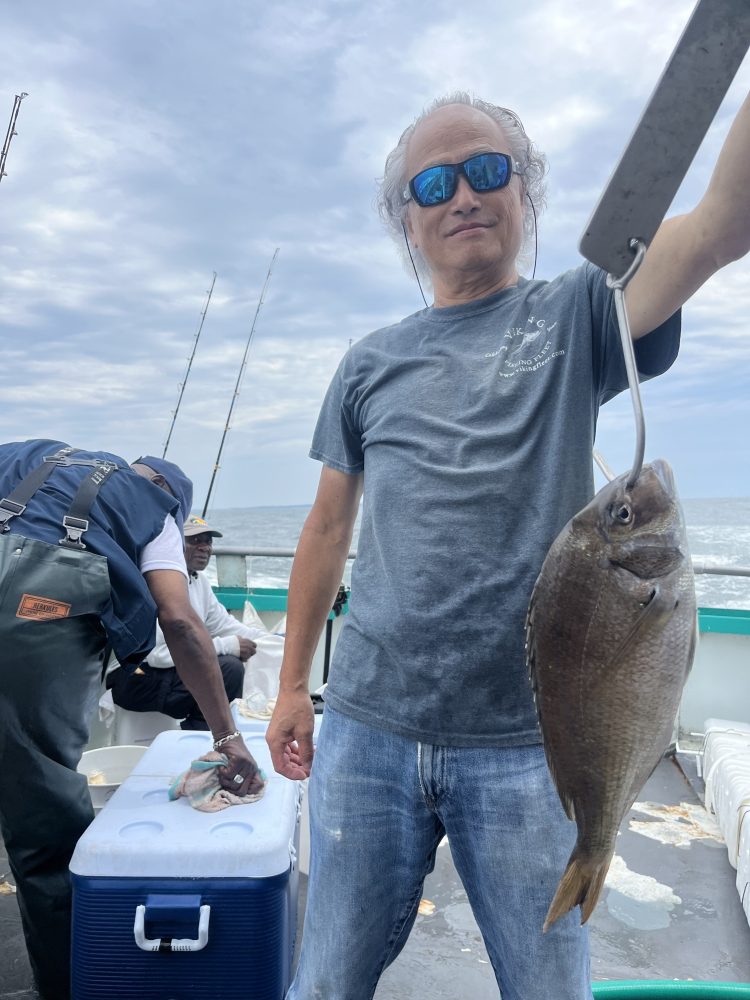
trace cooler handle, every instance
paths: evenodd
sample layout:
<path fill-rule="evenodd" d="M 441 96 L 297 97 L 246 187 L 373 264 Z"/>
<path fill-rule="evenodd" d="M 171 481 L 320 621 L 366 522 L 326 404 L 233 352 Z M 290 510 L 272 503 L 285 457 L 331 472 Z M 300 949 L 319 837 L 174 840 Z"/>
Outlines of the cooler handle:
<path fill-rule="evenodd" d="M 155 952 L 198 951 L 203 949 L 208 941 L 208 932 L 210 913 L 210 905 L 205 904 L 200 906 L 199 926 L 197 939 L 148 939 L 145 935 L 145 920 L 146 906 L 141 904 L 136 907 L 134 927 L 134 936 L 136 944 L 141 950 Z"/>

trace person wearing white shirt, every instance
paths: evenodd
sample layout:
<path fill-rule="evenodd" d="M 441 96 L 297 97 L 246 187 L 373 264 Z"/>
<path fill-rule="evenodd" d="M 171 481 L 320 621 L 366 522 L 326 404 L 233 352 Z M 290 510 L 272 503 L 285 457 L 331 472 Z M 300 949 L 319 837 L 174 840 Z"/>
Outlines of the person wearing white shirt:
<path fill-rule="evenodd" d="M 222 537 L 222 533 L 197 516 L 191 516 L 184 522 L 185 558 L 189 576 L 188 594 L 191 605 L 204 623 L 215 648 L 228 700 L 232 701 L 242 695 L 246 661 L 256 653 L 255 639 L 266 634 L 264 629 L 245 625 L 230 614 L 217 599 L 204 572 L 212 554 L 213 537 Z M 180 679 L 162 632 L 157 625 L 156 642 L 146 661 L 130 674 L 118 667 L 110 672 L 107 679 L 115 705 L 133 711 L 156 711 L 181 720 L 181 728 L 189 730 L 206 730 L 208 726 L 195 700 Z"/>

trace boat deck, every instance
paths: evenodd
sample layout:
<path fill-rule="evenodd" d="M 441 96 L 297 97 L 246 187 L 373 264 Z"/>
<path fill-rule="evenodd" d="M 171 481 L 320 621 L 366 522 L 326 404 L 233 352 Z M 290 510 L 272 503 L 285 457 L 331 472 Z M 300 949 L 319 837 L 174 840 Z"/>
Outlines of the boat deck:
<path fill-rule="evenodd" d="M 750 932 L 735 885 L 735 872 L 729 864 L 720 833 L 701 803 L 702 782 L 696 776 L 694 758 L 680 755 L 679 759 L 665 758 L 650 779 L 621 829 L 616 856 L 603 896 L 591 920 L 592 979 L 688 979 L 750 983 Z M 382 978 L 375 1000 L 413 1000 L 417 983 L 419 996 L 427 1000 L 489 1000 L 499 995 L 483 943 L 464 892 L 453 867 L 447 842 L 439 848 L 436 866 L 425 885 L 424 897 L 431 912 L 420 915 L 403 953 Z M 28 1000 L 34 996 L 14 894 L 0 893 L 0 999 Z M 5 853 L 0 842 L 0 883 L 11 883 Z M 304 876 L 300 904 L 304 906 Z"/>
<path fill-rule="evenodd" d="M 735 885 L 735 871 L 730 866 L 720 832 L 701 805 L 702 782 L 696 776 L 694 758 L 681 756 L 679 761 L 665 757 L 644 788 L 637 803 L 622 825 L 615 859 L 604 892 L 591 921 L 592 979 L 688 979 L 750 983 L 750 931 Z M 401 957 L 383 976 L 375 1000 L 411 1000 L 415 982 L 420 982 L 419 995 L 432 1000 L 496 1000 L 499 993 L 489 961 L 465 895 L 452 864 L 448 845 L 439 848 L 436 868 L 425 884 L 424 897 L 436 906 L 431 916 L 420 916 Z"/>

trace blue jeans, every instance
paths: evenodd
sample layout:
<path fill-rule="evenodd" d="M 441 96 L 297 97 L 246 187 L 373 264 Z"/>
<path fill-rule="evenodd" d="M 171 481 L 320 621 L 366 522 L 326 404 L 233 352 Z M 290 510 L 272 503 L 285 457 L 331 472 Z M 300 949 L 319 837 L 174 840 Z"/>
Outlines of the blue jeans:
<path fill-rule="evenodd" d="M 555 923 L 546 934 L 541 934 L 544 918 L 575 841 L 575 825 L 565 818 L 540 745 L 500 748 L 452 748 L 423 744 L 359 722 L 326 707 L 310 781 L 311 862 L 306 913 L 299 968 L 286 1000 L 370 1000 L 382 972 L 399 954 L 415 921 L 425 877 L 434 867 L 436 850 L 444 834 L 448 836 L 453 858 L 482 934 L 504 1000 L 591 1000 L 588 936 L 577 909 Z"/>

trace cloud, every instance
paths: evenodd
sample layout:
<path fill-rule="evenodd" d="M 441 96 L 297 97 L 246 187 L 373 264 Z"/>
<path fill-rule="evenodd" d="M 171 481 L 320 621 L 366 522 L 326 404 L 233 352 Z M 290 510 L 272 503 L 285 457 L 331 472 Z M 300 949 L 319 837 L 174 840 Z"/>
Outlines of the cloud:
<path fill-rule="evenodd" d="M 238 458 L 267 502 L 309 502 L 319 469 L 305 457 L 326 384 L 349 343 L 420 308 L 420 296 L 372 208 L 377 178 L 402 129 L 436 96 L 460 87 L 518 109 L 533 139 L 550 155 L 549 206 L 540 223 L 539 276 L 548 277 L 579 262 L 577 238 L 691 9 L 694 0 L 615 0 L 605 8 L 595 0 L 544 0 L 503 10 L 485 0 L 465 9 L 442 0 L 404 5 L 392 0 L 240 5 L 233 0 L 129 3 L 41 2 L 7 9 L 0 46 L 0 107 L 27 90 L 0 190 L 0 377 L 6 438 L 55 435 L 126 454 L 158 450 L 168 428 L 214 271 L 217 278 L 170 449 L 196 470 L 198 488 L 211 467 L 273 249 L 281 249 L 257 324 L 229 436 L 220 496 L 227 507 L 247 495 Z M 713 461 L 707 430 L 741 451 L 747 380 L 748 264 L 745 260 L 717 276 L 686 309 L 683 353 L 673 371 L 657 382 L 649 423 L 655 430 L 670 423 L 681 441 L 707 441 L 691 465 Z M 749 84 L 750 67 L 743 67 L 674 204 L 677 211 L 693 205 L 705 185 L 729 122 Z M 602 413 L 603 435 L 630 418 L 610 416 Z"/>

